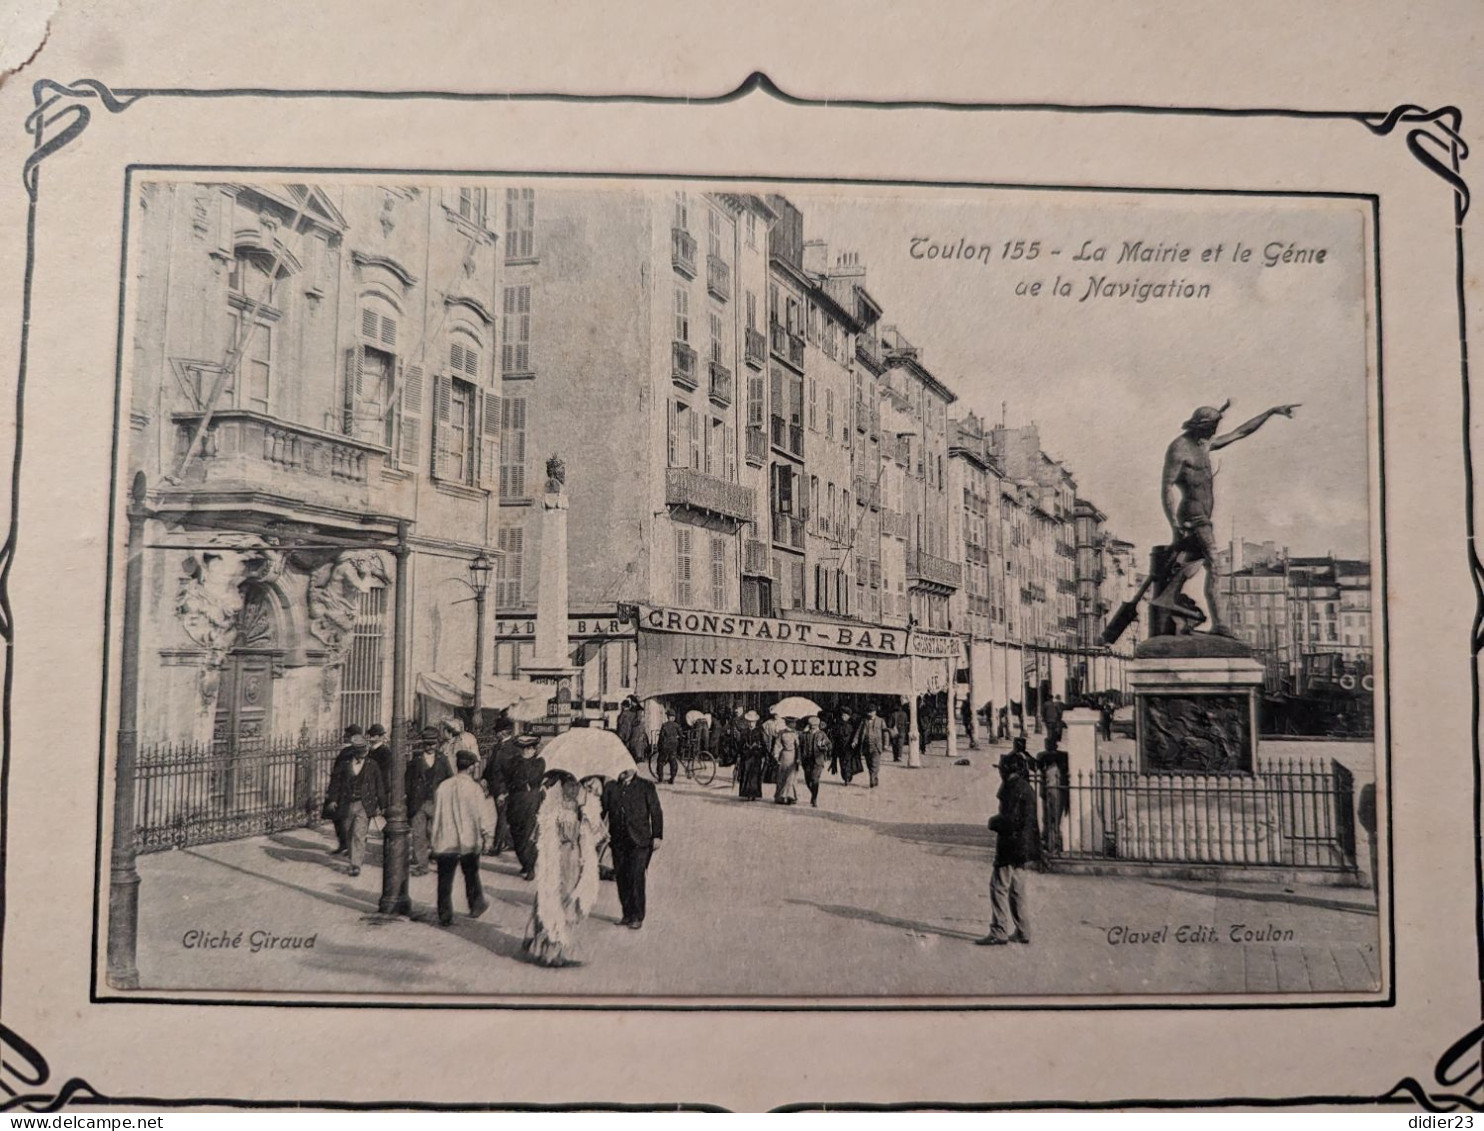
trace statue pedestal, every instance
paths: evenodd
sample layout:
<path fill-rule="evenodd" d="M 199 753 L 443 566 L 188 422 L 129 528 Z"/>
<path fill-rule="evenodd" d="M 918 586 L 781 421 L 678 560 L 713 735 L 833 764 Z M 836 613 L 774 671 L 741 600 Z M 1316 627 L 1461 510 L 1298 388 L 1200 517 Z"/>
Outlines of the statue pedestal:
<path fill-rule="evenodd" d="M 533 733 L 552 736 L 570 729 L 573 717 L 572 703 L 575 681 L 581 670 L 571 665 L 570 644 L 568 637 L 569 589 L 567 538 L 568 505 L 563 490 L 563 476 L 558 476 L 553 466 L 561 467 L 554 457 L 548 464 L 548 481 L 539 516 L 540 564 L 534 655 L 530 663 L 521 665 L 522 677 L 552 686 L 552 697 L 547 716 L 532 723 L 528 729 Z"/>
<path fill-rule="evenodd" d="M 1245 643 L 1225 637 L 1194 633 L 1188 635 L 1152 637 L 1139 645 L 1127 670 L 1134 695 L 1139 772 L 1143 773 L 1255 774 L 1258 739 L 1258 704 L 1265 671 Z"/>

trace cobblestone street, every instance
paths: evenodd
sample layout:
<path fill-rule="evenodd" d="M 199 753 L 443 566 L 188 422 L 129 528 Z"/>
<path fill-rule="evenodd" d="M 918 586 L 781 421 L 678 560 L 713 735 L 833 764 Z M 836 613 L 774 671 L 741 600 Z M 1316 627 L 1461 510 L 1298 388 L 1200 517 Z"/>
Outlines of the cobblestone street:
<path fill-rule="evenodd" d="M 827 781 L 818 810 L 738 801 L 724 769 L 709 789 L 686 782 L 661 788 L 667 833 L 650 871 L 650 914 L 642 932 L 619 930 L 616 890 L 604 883 L 598 911 L 583 927 L 584 966 L 551 971 L 525 962 L 520 947 L 533 896 L 510 856 L 482 861 L 491 910 L 477 922 L 460 914 L 448 931 L 431 925 L 434 879 L 413 878 L 411 892 L 419 921 L 378 922 L 379 867 L 353 879 L 324 851 L 333 841 L 326 826 L 142 858 L 140 971 L 146 989 L 398 994 L 897 997 L 1374 991 L 1382 968 L 1378 922 L 1370 890 L 1065 875 L 1033 876 L 1034 945 L 985 949 L 971 944 L 987 930 L 992 836 L 985 827 L 996 789 L 995 751 L 975 752 L 969 767 L 951 765 L 938 746 L 917 771 L 887 763 L 878 789 Z M 254 931 L 285 938 L 315 936 L 312 949 L 252 948 Z M 237 949 L 186 947 L 191 931 L 244 936 Z"/>

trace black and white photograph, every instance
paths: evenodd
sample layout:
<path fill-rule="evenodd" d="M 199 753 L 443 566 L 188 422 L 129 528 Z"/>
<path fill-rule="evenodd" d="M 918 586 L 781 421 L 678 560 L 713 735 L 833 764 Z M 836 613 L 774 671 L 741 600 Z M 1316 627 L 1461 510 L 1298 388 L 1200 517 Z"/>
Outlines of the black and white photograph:
<path fill-rule="evenodd" d="M 119 686 L 106 785 L 97 960 L 108 994 L 209 999 L 892 1005 L 1364 1002 L 1389 993 L 1387 834 L 1376 800 L 1389 755 L 1375 210 L 1362 196 L 520 173 L 190 172 L 137 168 L 128 179 L 110 662 Z"/>

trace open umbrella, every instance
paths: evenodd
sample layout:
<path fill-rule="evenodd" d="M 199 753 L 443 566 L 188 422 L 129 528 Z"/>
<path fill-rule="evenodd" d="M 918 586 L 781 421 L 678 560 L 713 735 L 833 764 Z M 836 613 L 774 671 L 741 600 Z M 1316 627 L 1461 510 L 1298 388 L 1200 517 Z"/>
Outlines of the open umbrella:
<path fill-rule="evenodd" d="M 820 707 L 810 699 L 799 696 L 785 698 L 770 708 L 770 714 L 780 718 L 791 718 L 798 719 L 810 717 L 821 713 Z"/>
<path fill-rule="evenodd" d="M 555 738 L 540 752 L 548 771 L 565 771 L 579 780 L 588 777 L 617 778 L 622 771 L 635 769 L 635 762 L 626 747 L 613 731 L 589 727 L 573 729 Z"/>

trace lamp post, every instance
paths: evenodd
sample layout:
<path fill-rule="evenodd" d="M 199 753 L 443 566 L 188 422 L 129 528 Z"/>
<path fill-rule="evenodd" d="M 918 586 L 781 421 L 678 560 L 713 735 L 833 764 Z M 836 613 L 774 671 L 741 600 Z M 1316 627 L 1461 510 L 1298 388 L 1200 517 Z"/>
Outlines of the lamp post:
<path fill-rule="evenodd" d="M 149 516 L 145 473 L 137 472 L 133 480 L 127 512 L 127 528 L 120 713 L 115 774 L 115 791 L 110 878 L 107 954 L 107 982 L 115 989 L 138 989 L 139 979 L 137 967 L 138 903 L 140 879 L 136 866 L 135 794 L 137 765 L 137 732 L 140 617 L 143 599 L 143 560 L 145 523 Z"/>
<path fill-rule="evenodd" d="M 395 591 L 392 708 L 391 728 L 393 774 L 386 786 L 388 799 L 385 816 L 383 859 L 383 887 L 378 911 L 385 916 L 407 916 L 411 909 L 408 887 L 409 816 L 406 809 L 405 771 L 408 755 L 406 736 L 407 700 L 407 672 L 410 620 L 408 562 L 411 552 L 409 542 L 411 522 L 399 519 L 395 550 Z"/>
<path fill-rule="evenodd" d="M 481 722 L 484 655 L 484 642 L 486 623 L 486 599 L 489 582 L 493 569 L 493 563 L 486 553 L 481 550 L 469 563 L 470 586 L 473 592 L 476 605 L 476 624 L 473 679 L 473 728 L 477 734 Z"/>

